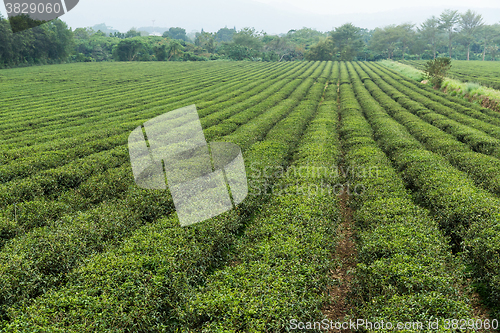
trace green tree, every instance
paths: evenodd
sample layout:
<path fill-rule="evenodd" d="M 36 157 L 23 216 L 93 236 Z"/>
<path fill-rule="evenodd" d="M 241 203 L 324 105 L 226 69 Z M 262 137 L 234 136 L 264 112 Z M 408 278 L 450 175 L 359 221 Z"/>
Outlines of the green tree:
<path fill-rule="evenodd" d="M 91 36 L 95 34 L 95 31 L 91 28 L 76 28 L 73 33 L 75 38 L 78 39 L 88 40 Z"/>
<path fill-rule="evenodd" d="M 362 30 L 351 23 L 347 23 L 339 27 L 335 28 L 335 30 L 331 32 L 329 37 L 333 43 L 334 51 L 338 56 L 341 61 L 353 61 L 362 50 L 363 50 L 364 42 L 362 38 Z"/>
<path fill-rule="evenodd" d="M 279 62 L 281 62 L 286 56 L 291 54 L 296 49 L 289 41 L 286 37 L 272 36 L 266 36 L 262 39 L 265 44 L 265 50 L 271 52 L 277 56 Z"/>
<path fill-rule="evenodd" d="M 437 41 L 438 35 L 440 31 L 440 22 L 438 18 L 434 16 L 427 19 L 418 29 L 418 31 L 427 43 L 431 45 L 433 55 L 433 59 L 436 59 L 436 53 Z"/>
<path fill-rule="evenodd" d="M 202 33 L 196 33 L 195 36 L 195 45 L 203 48 L 208 52 L 212 54 L 215 50 L 216 45 L 214 37 L 212 33 L 204 32 L 200 32 Z"/>
<path fill-rule="evenodd" d="M 168 56 L 168 60 L 169 62 L 172 58 L 173 57 L 174 59 L 182 55 L 183 51 L 182 51 L 184 47 L 182 45 L 179 41 L 174 39 L 175 40 L 170 41 L 170 42 L 167 49 L 167 53 L 169 57 Z"/>
<path fill-rule="evenodd" d="M 232 41 L 234 33 L 236 32 L 235 29 L 230 29 L 226 27 L 218 30 L 215 36 L 216 41 L 221 42 L 228 42 Z"/>
<path fill-rule="evenodd" d="M 106 37 L 106 33 L 100 30 L 99 29 L 96 33 L 95 31 L 95 35 L 103 37 Z"/>
<path fill-rule="evenodd" d="M 428 41 L 421 33 L 417 33 L 413 42 L 409 49 L 410 54 L 414 54 L 415 55 L 420 59 L 422 58 L 422 55 L 426 50 L 428 46 Z"/>
<path fill-rule="evenodd" d="M 230 43 L 224 44 L 221 50 L 225 55 L 231 59 L 236 60 L 240 60 L 249 59 L 252 57 L 252 53 L 250 49 L 248 47 L 232 42 Z"/>
<path fill-rule="evenodd" d="M 334 52 L 334 47 L 333 43 L 331 39 L 326 39 L 318 43 L 311 47 L 305 55 L 306 60 L 313 61 L 328 61 L 333 60 Z"/>
<path fill-rule="evenodd" d="M 495 24 L 493 25 L 487 25 L 483 26 L 480 33 L 483 43 L 483 52 L 482 59 L 484 62 L 486 54 L 487 50 L 492 43 L 494 43 L 494 40 L 498 39 L 500 36 L 500 24 Z"/>
<path fill-rule="evenodd" d="M 462 14 L 459 23 L 461 30 L 461 40 L 467 50 L 467 61 L 471 60 L 470 59 L 470 46 L 475 40 L 478 34 L 481 30 L 484 24 L 483 20 L 482 15 L 476 13 L 470 10 L 469 9 L 466 13 Z"/>
<path fill-rule="evenodd" d="M 398 39 L 402 46 L 402 56 L 403 60 L 405 59 L 405 55 L 407 47 L 411 45 L 413 42 L 415 38 L 415 31 L 413 30 L 414 26 L 413 24 L 409 23 L 404 23 L 402 24 L 401 24 L 396 27 L 398 36 Z"/>
<path fill-rule="evenodd" d="M 452 46 L 453 48 L 452 42 L 457 32 L 457 25 L 460 20 L 460 14 L 455 10 L 446 9 L 440 16 L 440 29 L 446 32 L 448 36 L 448 43 L 449 57 L 452 58 Z"/>
<path fill-rule="evenodd" d="M 313 29 L 304 27 L 304 28 L 297 30 L 290 30 L 286 35 L 287 40 L 293 45 L 303 48 L 307 50 L 313 45 L 314 45 L 328 37 L 328 33 L 324 33 Z"/>
<path fill-rule="evenodd" d="M 157 61 L 164 61 L 166 60 L 168 55 L 167 56 L 166 46 L 167 45 L 164 44 L 156 46 L 154 51 L 155 53 L 155 57 Z"/>
<path fill-rule="evenodd" d="M 131 29 L 125 34 L 125 38 L 130 38 L 139 37 L 141 36 L 140 32 L 139 32 L 135 30 L 137 29 L 133 28 Z"/>
<path fill-rule="evenodd" d="M 263 34 L 258 32 L 253 28 L 245 27 L 233 35 L 233 43 L 253 50 L 260 51 L 263 45 L 261 38 L 263 37 Z"/>
<path fill-rule="evenodd" d="M 168 31 L 164 32 L 163 37 L 178 40 L 188 41 L 189 40 L 186 34 L 186 33 L 185 29 L 178 27 L 170 27 Z"/>
<path fill-rule="evenodd" d="M 71 29 L 67 25 L 67 24 L 59 19 L 49 22 L 48 27 L 52 33 L 54 37 L 53 48 L 53 52 L 55 52 L 54 58 L 62 60 L 66 60 L 72 52 L 74 48 L 75 44 L 74 39 L 74 35 Z"/>
<path fill-rule="evenodd" d="M 118 43 L 115 47 L 113 51 L 113 56 L 116 60 L 121 61 L 131 61 L 135 60 L 139 53 L 145 49 L 144 45 L 141 40 L 135 39 L 124 39 Z"/>
<path fill-rule="evenodd" d="M 496 45 L 489 46 L 488 49 L 489 52 L 491 56 L 491 60 L 494 61 L 496 60 L 496 58 L 500 52 L 500 49 L 497 41 Z"/>
<path fill-rule="evenodd" d="M 0 69 L 4 66 L 12 63 L 14 58 L 13 39 L 13 34 L 11 30 L 9 22 L 2 17 L 0 12 Z"/>
<path fill-rule="evenodd" d="M 433 83 L 435 89 L 439 89 L 441 86 L 447 73 L 451 67 L 451 58 L 438 58 L 433 60 L 429 60 L 425 65 L 424 69 L 424 73 L 429 80 Z"/>
<path fill-rule="evenodd" d="M 390 25 L 383 28 L 376 28 L 373 33 L 372 37 L 369 44 L 370 48 L 381 53 L 386 53 L 388 59 L 392 59 L 395 50 L 400 37 L 400 33 L 398 28 L 394 25 Z"/>

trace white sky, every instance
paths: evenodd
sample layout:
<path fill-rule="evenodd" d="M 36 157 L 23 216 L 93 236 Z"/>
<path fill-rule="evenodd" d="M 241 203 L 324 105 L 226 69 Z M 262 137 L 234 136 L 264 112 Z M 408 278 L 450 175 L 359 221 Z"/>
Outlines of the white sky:
<path fill-rule="evenodd" d="M 281 7 L 292 6 L 299 10 L 306 11 L 318 14 L 333 14 L 356 13 L 373 13 L 403 8 L 436 7 L 468 7 L 472 6 L 476 8 L 500 8 L 500 0 L 419 0 L 415 1 L 393 0 L 311 0 L 303 1 L 305 0 L 254 0 L 258 2 Z"/>
<path fill-rule="evenodd" d="M 382 26 L 407 22 L 419 24 L 432 15 L 438 15 L 445 9 L 456 9 L 462 12 L 469 8 L 482 13 L 486 23 L 500 23 L 500 0 L 419 0 L 415 1 L 391 0 L 246 0 L 80 0 L 79 4 L 69 13 L 60 18 L 73 28 L 91 26 L 102 23 L 124 32 L 133 27 L 151 26 L 154 19 L 156 27 L 183 27 L 188 32 L 195 30 L 215 31 L 225 26 L 238 28 L 251 27 L 271 33 L 285 33 L 291 29 L 299 29 L 305 26 L 323 31 L 328 31 L 349 21 L 360 27 L 371 29 Z M 0 10 L 5 18 L 6 12 L 4 5 L 0 4 Z"/>

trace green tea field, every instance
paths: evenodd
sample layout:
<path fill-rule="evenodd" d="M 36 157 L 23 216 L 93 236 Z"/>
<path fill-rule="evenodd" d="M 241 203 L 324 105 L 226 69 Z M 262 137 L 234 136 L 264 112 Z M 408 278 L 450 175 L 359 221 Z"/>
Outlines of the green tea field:
<path fill-rule="evenodd" d="M 404 332 L 452 332 L 493 331 L 499 327 L 500 311 L 500 113 L 436 91 L 371 62 L 296 61 L 280 62 L 213 61 L 209 62 L 95 62 L 0 70 L 0 332 L 274 332 L 335 330 L 334 324 L 352 319 L 389 323 L 422 323 L 423 327 L 401 328 Z M 200 223 L 182 228 L 169 190 L 146 190 L 135 185 L 128 148 L 129 133 L 149 119 L 195 103 L 207 141 L 231 142 L 242 148 L 249 192 L 245 200 L 234 209 Z M 358 327 L 350 331 L 393 332 L 387 325 L 381 329 Z M 493 79 L 482 74 L 486 81 L 500 81 L 500 72 Z"/>
<path fill-rule="evenodd" d="M 475 61 L 453 60 L 453 64 L 448 76 L 463 82 L 474 82 L 495 89 L 500 89 L 500 67 L 496 62 L 488 61 Z M 419 69 L 423 69 L 426 61 L 399 61 L 402 63 L 414 66 Z"/>

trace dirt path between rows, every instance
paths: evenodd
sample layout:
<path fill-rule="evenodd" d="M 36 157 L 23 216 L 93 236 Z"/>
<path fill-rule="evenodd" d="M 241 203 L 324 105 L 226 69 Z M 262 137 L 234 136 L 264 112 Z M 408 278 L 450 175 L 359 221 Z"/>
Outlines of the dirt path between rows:
<path fill-rule="evenodd" d="M 337 229 L 338 240 L 335 252 L 331 255 L 341 263 L 335 270 L 330 272 L 330 277 L 334 283 L 328 290 L 330 301 L 323 310 L 323 314 L 332 322 L 343 322 L 345 317 L 350 314 L 352 309 L 348 300 L 353 272 L 357 262 L 357 253 L 354 241 L 353 222 L 353 216 L 351 208 L 349 206 L 349 195 L 345 190 L 340 197 L 339 205 L 341 217 L 341 222 Z M 344 152 L 340 144 L 341 154 L 341 170 L 345 169 L 344 160 Z M 339 117 L 338 126 L 341 126 L 342 119 L 339 112 Z M 333 329 L 328 332 L 339 332 L 341 330 Z M 341 332 L 353 332 L 348 329 Z"/>

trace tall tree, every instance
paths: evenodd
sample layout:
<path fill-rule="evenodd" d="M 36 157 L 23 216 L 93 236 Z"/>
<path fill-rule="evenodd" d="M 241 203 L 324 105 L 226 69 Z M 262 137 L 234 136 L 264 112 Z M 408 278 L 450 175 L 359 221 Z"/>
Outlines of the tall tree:
<path fill-rule="evenodd" d="M 462 14 L 459 23 L 461 29 L 462 39 L 462 43 L 466 46 L 467 50 L 467 60 L 470 61 L 470 47 L 471 45 L 482 28 L 484 24 L 482 16 L 473 11 L 469 10 L 466 13 Z"/>
<path fill-rule="evenodd" d="M 165 61 L 167 57 L 166 45 L 164 44 L 160 44 L 156 46 L 154 50 L 156 60 L 159 61 Z"/>
<path fill-rule="evenodd" d="M 132 28 L 125 34 L 125 38 L 141 37 L 139 36 L 141 36 L 140 32 L 139 32 L 134 28 Z"/>
<path fill-rule="evenodd" d="M 362 33 L 361 29 L 355 26 L 351 23 L 347 23 L 339 27 L 335 28 L 335 30 L 331 32 L 329 37 L 333 43 L 334 49 L 335 54 L 338 54 L 340 61 L 351 61 L 355 59 L 358 54 L 362 51 L 364 44 L 362 37 Z"/>
<path fill-rule="evenodd" d="M 182 54 L 183 47 L 179 41 L 174 39 L 169 44 L 167 50 L 167 52 L 169 55 L 168 61 L 170 61 L 173 56 L 175 58 Z"/>
<path fill-rule="evenodd" d="M 452 58 L 452 46 L 453 48 L 452 42 L 457 32 L 457 25 L 460 20 L 460 15 L 457 10 L 453 10 L 447 9 L 440 16 L 440 29 L 446 32 L 448 36 L 448 43 L 449 57 Z"/>
<path fill-rule="evenodd" d="M 82 39 L 87 40 L 96 32 L 91 28 L 76 28 L 73 33 L 76 39 Z"/>
<path fill-rule="evenodd" d="M 394 25 L 390 25 L 383 28 L 376 28 L 373 33 L 372 37 L 369 44 L 371 49 L 382 53 L 387 52 L 387 59 L 392 59 L 397 43 L 399 40 L 400 36 L 398 28 Z"/>
<path fill-rule="evenodd" d="M 493 41 L 499 37 L 500 37 L 500 24 L 496 24 L 492 25 L 484 25 L 480 33 L 482 38 L 483 44 L 483 50 L 482 61 L 484 61 L 485 60 L 486 52 L 488 48 L 493 42 Z"/>
<path fill-rule="evenodd" d="M 261 38 L 265 35 L 261 32 L 257 32 L 254 28 L 245 27 L 233 35 L 233 43 L 258 51 L 262 48 L 262 43 Z"/>
<path fill-rule="evenodd" d="M 168 31 L 164 32 L 163 37 L 168 38 L 179 40 L 188 41 L 188 37 L 187 37 L 185 29 L 178 27 L 170 27 Z"/>
<path fill-rule="evenodd" d="M 207 52 L 212 53 L 215 51 L 216 46 L 214 37 L 212 33 L 204 32 L 200 32 L 202 33 L 196 33 L 195 36 L 195 45 L 204 48 Z"/>
<path fill-rule="evenodd" d="M 129 38 L 130 39 L 125 39 L 121 41 L 114 47 L 113 52 L 113 56 L 116 60 L 121 61 L 131 61 L 135 60 L 140 51 L 144 49 L 144 45 L 141 41 L 137 39 L 133 39 Z"/>
<path fill-rule="evenodd" d="M 306 60 L 313 61 L 328 61 L 333 60 L 334 47 L 333 43 L 330 39 L 326 39 L 312 46 L 308 51 L 305 56 Z"/>
<path fill-rule="evenodd" d="M 236 32 L 235 29 L 230 29 L 226 27 L 218 30 L 215 36 L 216 41 L 221 42 L 230 42 L 232 39 L 235 32 Z"/>
<path fill-rule="evenodd" d="M 415 39 L 415 31 L 413 30 L 414 26 L 414 24 L 409 23 L 406 23 L 399 25 L 396 27 L 398 32 L 399 37 L 399 41 L 402 45 L 402 51 L 403 61 L 405 58 L 405 53 L 407 48 Z"/>
<path fill-rule="evenodd" d="M 290 43 L 286 37 L 272 36 L 267 36 L 263 38 L 265 45 L 266 51 L 270 51 L 276 54 L 278 58 L 278 62 L 282 61 L 284 57 L 291 53 L 296 49 Z"/>
<path fill-rule="evenodd" d="M 423 23 L 421 25 L 418 29 L 419 32 L 426 41 L 431 45 L 433 54 L 433 59 L 436 59 L 436 51 L 437 37 L 440 29 L 440 25 L 439 19 L 434 16 L 432 16 L 432 17 L 428 19 Z"/>
<path fill-rule="evenodd" d="M 3 65 L 7 65 L 13 62 L 15 53 L 13 47 L 13 34 L 9 22 L 3 18 L 0 12 L 0 69 Z"/>

